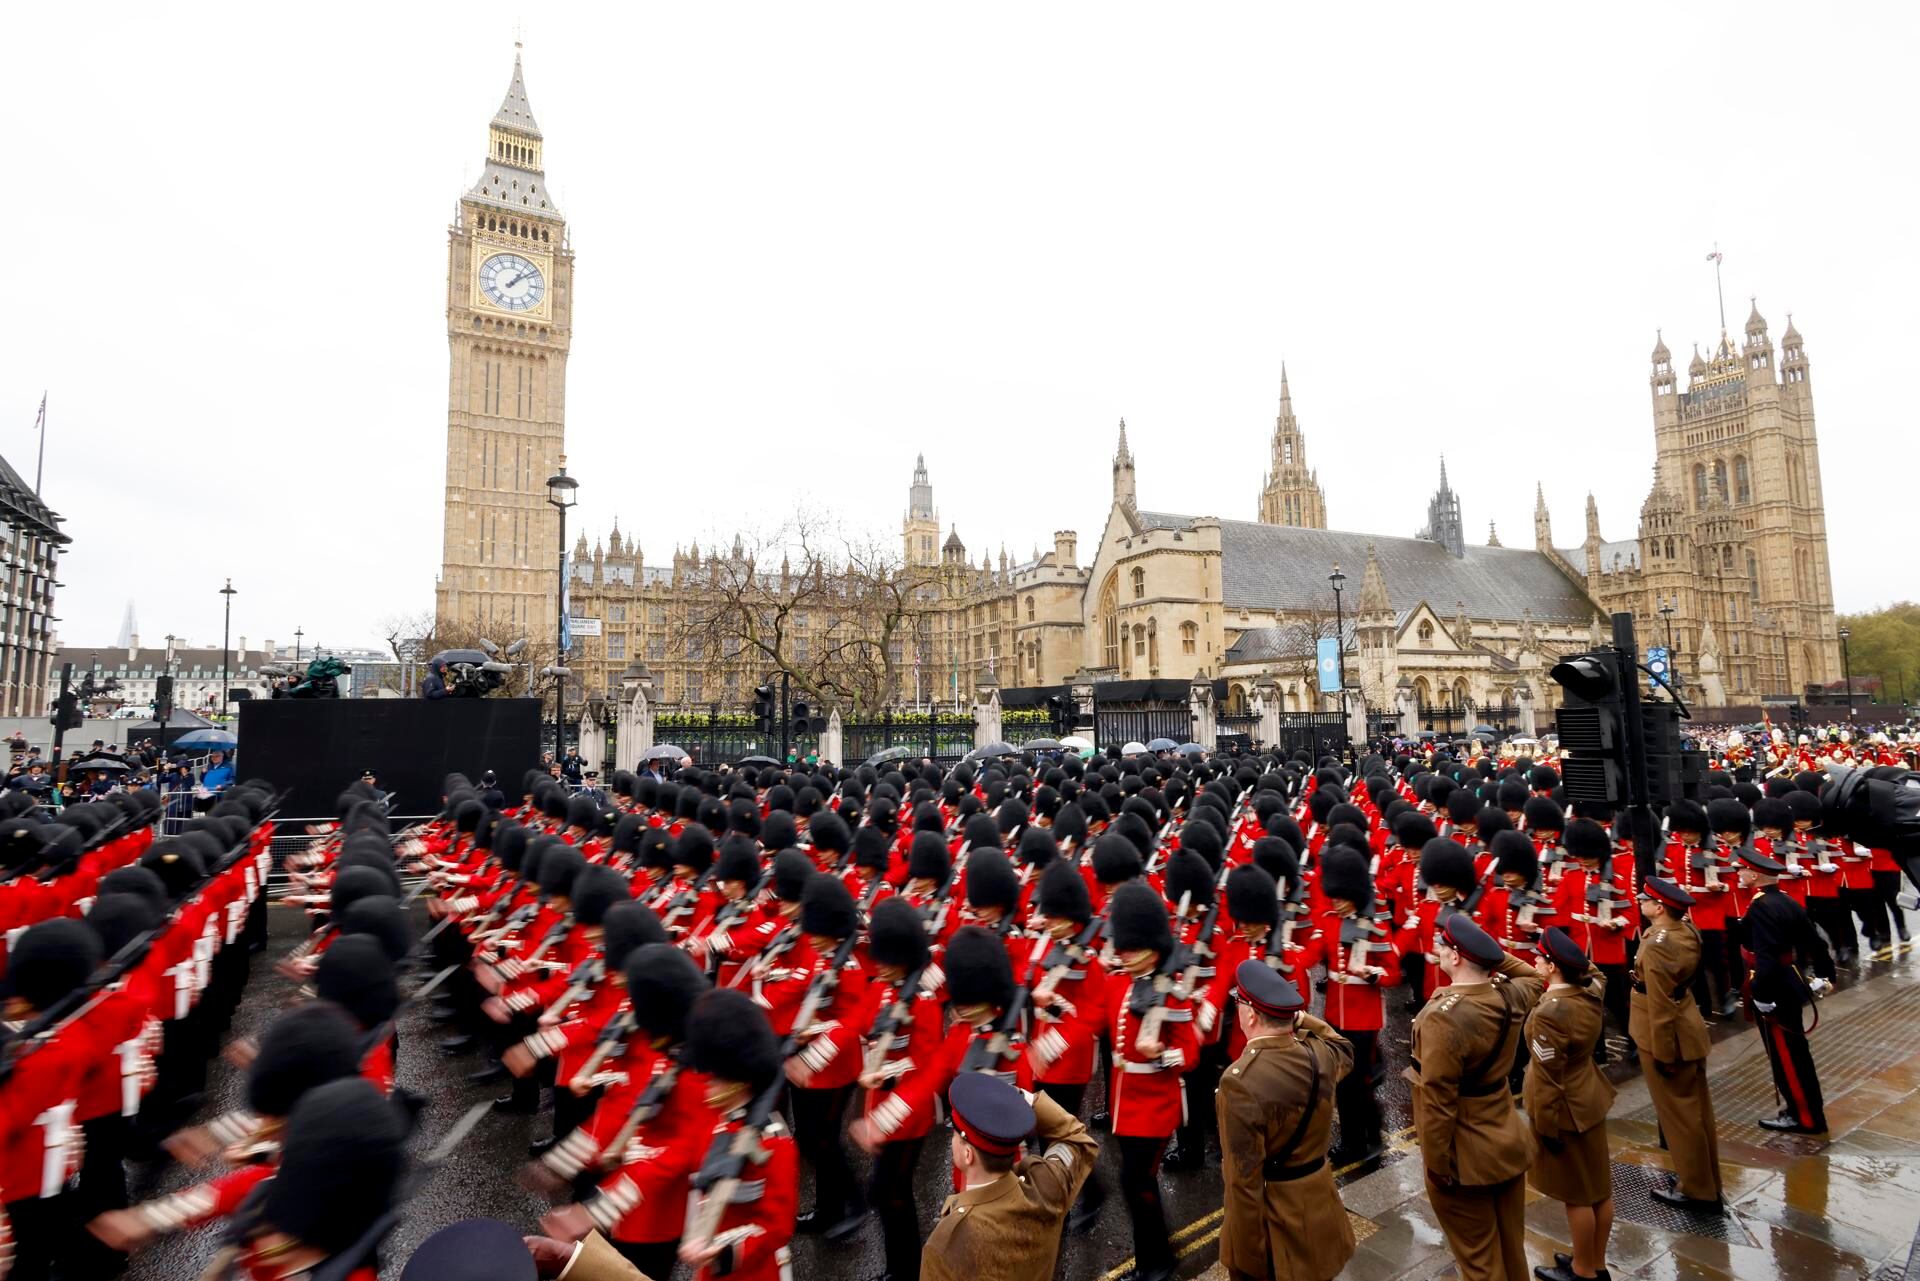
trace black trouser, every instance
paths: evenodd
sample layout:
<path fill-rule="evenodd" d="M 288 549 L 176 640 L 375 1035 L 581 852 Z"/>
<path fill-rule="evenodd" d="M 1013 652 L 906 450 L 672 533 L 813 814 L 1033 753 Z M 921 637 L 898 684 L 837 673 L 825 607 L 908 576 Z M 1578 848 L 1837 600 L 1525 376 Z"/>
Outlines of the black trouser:
<path fill-rule="evenodd" d="M 1725 955 L 1730 990 L 1735 993 L 1744 993 L 1748 974 L 1744 949 L 1747 937 L 1747 932 L 1743 918 L 1728 916 L 1725 932 Z"/>
<path fill-rule="evenodd" d="M 1039 1083 L 1036 1088 L 1051 1099 L 1069 1115 L 1078 1118 L 1088 1087 L 1087 1083 L 1075 1084 Z M 1075 1208 L 1096 1211 L 1104 1203 L 1107 1194 L 1096 1164 L 1081 1187 Z"/>
<path fill-rule="evenodd" d="M 1403 978 L 1403 984 L 1409 993 L 1409 1008 L 1416 1012 L 1424 1005 L 1424 975 L 1427 962 L 1424 953 L 1416 950 L 1401 956 L 1401 967 Z"/>
<path fill-rule="evenodd" d="M 1603 1003 L 1620 1033 L 1625 1037 L 1629 1026 L 1630 996 L 1630 970 L 1627 964 L 1606 963 L 1596 965 L 1605 979 Z M 1611 1058 L 1604 1029 L 1593 1056 L 1595 1063 L 1607 1063 Z M 1522 1038 L 1522 1050 L 1526 1048 Z"/>
<path fill-rule="evenodd" d="M 85 1145 L 77 1186 L 68 1198 L 74 1223 L 82 1229 L 93 1217 L 111 1210 L 125 1209 L 129 1203 L 125 1168 L 130 1122 L 116 1112 L 81 1123 Z M 104 1277 L 116 1275 L 126 1267 L 127 1254 L 111 1249 L 91 1234 L 79 1229 L 72 1235 L 73 1251 L 69 1261 L 77 1276 Z"/>
<path fill-rule="evenodd" d="M 883 1143 L 874 1159 L 867 1196 L 882 1227 L 886 1272 L 892 1281 L 918 1281 L 920 1273 L 921 1235 L 914 1194 L 916 1169 L 925 1141 L 924 1137 Z"/>
<path fill-rule="evenodd" d="M 1880 900 L 1892 926 L 1904 939 L 1907 934 L 1904 912 L 1898 901 L 1902 877 L 1898 871 L 1874 871 L 1872 875 L 1875 893 Z"/>
<path fill-rule="evenodd" d="M 1225 1035 L 1218 1042 L 1202 1045 L 1194 1068 L 1183 1076 L 1185 1117 L 1177 1132 L 1177 1142 L 1189 1159 L 1204 1159 L 1207 1132 L 1217 1127 L 1214 1100 L 1219 1081 L 1227 1066 Z"/>
<path fill-rule="evenodd" d="M 555 1080 L 553 1088 L 554 1107 L 553 1114 L 553 1136 L 556 1140 L 564 1138 L 576 1128 L 590 1119 L 604 1091 L 602 1087 L 597 1086 L 584 1096 L 576 1095 L 566 1082 Z"/>
<path fill-rule="evenodd" d="M 822 1224 L 827 1227 L 864 1209 L 841 1139 L 841 1129 L 854 1086 L 849 1085 L 831 1089 L 789 1088 L 797 1148 L 814 1170 L 816 1215 Z"/>
<path fill-rule="evenodd" d="M 1778 1007 L 1770 1015 L 1755 1011 L 1755 1020 L 1766 1048 L 1776 1090 L 1783 1101 L 1784 1108 L 1800 1125 L 1816 1131 L 1824 1131 L 1827 1127 L 1821 1091 L 1802 1021 L 1803 1009 L 1799 1007 Z"/>
<path fill-rule="evenodd" d="M 1376 1031 L 1337 1030 L 1353 1047 L 1353 1068 L 1335 1087 L 1335 1103 L 1339 1124 L 1338 1149 L 1351 1159 L 1380 1145 L 1381 1120 L 1376 1091 L 1380 1070 Z"/>
<path fill-rule="evenodd" d="M 1728 978 L 1725 930 L 1700 928 L 1701 948 L 1701 960 L 1692 984 L 1692 993 L 1703 1015 L 1712 1018 L 1728 990 Z"/>
<path fill-rule="evenodd" d="M 666 1242 L 632 1243 L 614 1240 L 610 1242 L 616 1251 L 651 1281 L 668 1281 L 676 1262 L 679 1242 L 677 1238 Z"/>
<path fill-rule="evenodd" d="M 1131 1225 L 1137 1269 L 1142 1275 L 1173 1268 L 1175 1258 L 1169 1239 L 1158 1179 L 1159 1162 L 1167 1140 L 1161 1137 L 1116 1136 L 1121 1162 L 1120 1185 Z"/>
<path fill-rule="evenodd" d="M 7 1203 L 4 1208 L 13 1235 L 13 1262 L 10 1277 L 36 1279 L 59 1278 L 63 1281 L 78 1281 L 87 1275 L 71 1268 L 74 1231 L 85 1232 L 71 1222 L 71 1195 L 63 1194 L 53 1198 L 27 1198 Z"/>
<path fill-rule="evenodd" d="M 1881 945 L 1887 940 L 1890 932 L 1885 905 L 1876 886 L 1858 888 L 1842 888 L 1840 900 L 1849 918 L 1857 916 L 1861 924 L 1861 931 L 1873 945 Z"/>
<path fill-rule="evenodd" d="M 1806 906 L 1809 915 L 1815 925 L 1826 934 L 1834 953 L 1857 950 L 1858 941 L 1851 918 L 1841 897 L 1809 897 Z"/>

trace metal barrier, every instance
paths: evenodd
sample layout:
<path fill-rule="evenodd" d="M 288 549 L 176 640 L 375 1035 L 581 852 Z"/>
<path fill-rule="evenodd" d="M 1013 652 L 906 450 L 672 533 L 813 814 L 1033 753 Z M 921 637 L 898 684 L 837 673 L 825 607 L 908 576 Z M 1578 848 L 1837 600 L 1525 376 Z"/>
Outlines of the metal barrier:
<path fill-rule="evenodd" d="M 339 822 L 336 815 L 314 818 L 290 818 L 275 816 L 274 833 L 268 842 L 273 861 L 268 875 L 268 890 L 273 897 L 286 892 L 291 885 L 285 869 L 287 855 L 305 850 L 316 840 L 316 835 L 306 830 L 311 826 L 331 826 Z M 396 834 L 409 827 L 431 820 L 435 815 L 395 816 L 389 820 Z"/>

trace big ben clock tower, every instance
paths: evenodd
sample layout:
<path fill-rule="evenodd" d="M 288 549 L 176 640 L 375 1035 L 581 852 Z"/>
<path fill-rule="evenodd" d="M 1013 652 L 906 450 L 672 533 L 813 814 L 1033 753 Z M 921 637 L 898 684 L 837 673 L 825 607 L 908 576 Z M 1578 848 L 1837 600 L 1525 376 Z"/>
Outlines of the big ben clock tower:
<path fill-rule="evenodd" d="M 543 140 L 530 109 L 517 48 L 512 77 L 505 99 L 489 125 L 486 165 L 478 182 L 461 198 L 449 236 L 447 314 L 450 362 L 442 569 L 436 591 L 436 613 L 442 624 L 473 624 L 504 642 L 551 624 L 558 582 L 557 520 L 546 502 L 546 481 L 563 463 L 566 360 L 570 343 L 573 259 L 563 219 L 551 200 L 543 168 Z"/>

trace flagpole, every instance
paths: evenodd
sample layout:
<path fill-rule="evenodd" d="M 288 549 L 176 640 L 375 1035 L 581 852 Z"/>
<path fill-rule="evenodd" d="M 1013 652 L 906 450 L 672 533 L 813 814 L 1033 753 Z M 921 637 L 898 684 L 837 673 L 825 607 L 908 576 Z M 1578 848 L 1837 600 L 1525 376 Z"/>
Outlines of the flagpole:
<path fill-rule="evenodd" d="M 44 465 L 44 446 L 46 435 L 45 423 L 46 419 L 47 393 L 44 391 L 36 422 L 36 430 L 39 436 L 38 454 L 36 466 L 35 495 L 40 497 Z"/>

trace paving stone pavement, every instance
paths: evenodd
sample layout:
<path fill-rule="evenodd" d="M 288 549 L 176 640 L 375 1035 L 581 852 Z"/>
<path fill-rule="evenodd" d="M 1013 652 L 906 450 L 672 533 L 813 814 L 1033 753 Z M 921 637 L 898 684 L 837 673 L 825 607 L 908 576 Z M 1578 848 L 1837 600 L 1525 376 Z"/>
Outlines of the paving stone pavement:
<path fill-rule="evenodd" d="M 1612 1277 L 1667 1281 L 1903 1281 L 1920 1219 L 1920 974 L 1908 963 L 1874 975 L 1821 1002 L 1812 1048 L 1825 1094 L 1830 1133 L 1822 1138 L 1770 1134 L 1754 1122 L 1778 1109 L 1764 1052 L 1752 1030 L 1718 1041 L 1708 1063 L 1730 1213 L 1722 1220 L 1691 1223 L 1645 1196 L 1649 1179 L 1667 1168 L 1646 1087 L 1637 1076 L 1622 1085 L 1608 1130 L 1616 1172 L 1616 1220 L 1608 1259 Z M 1361 1239 L 1342 1281 L 1423 1281 L 1457 1275 L 1424 1191 L 1418 1160 L 1406 1160 L 1354 1181 L 1341 1194 Z M 1530 1262 L 1545 1263 L 1569 1244 L 1562 1207 L 1529 1188 L 1526 1215 Z M 1225 1281 L 1226 1271 L 1215 1262 L 1200 1274 L 1204 1281 Z"/>

